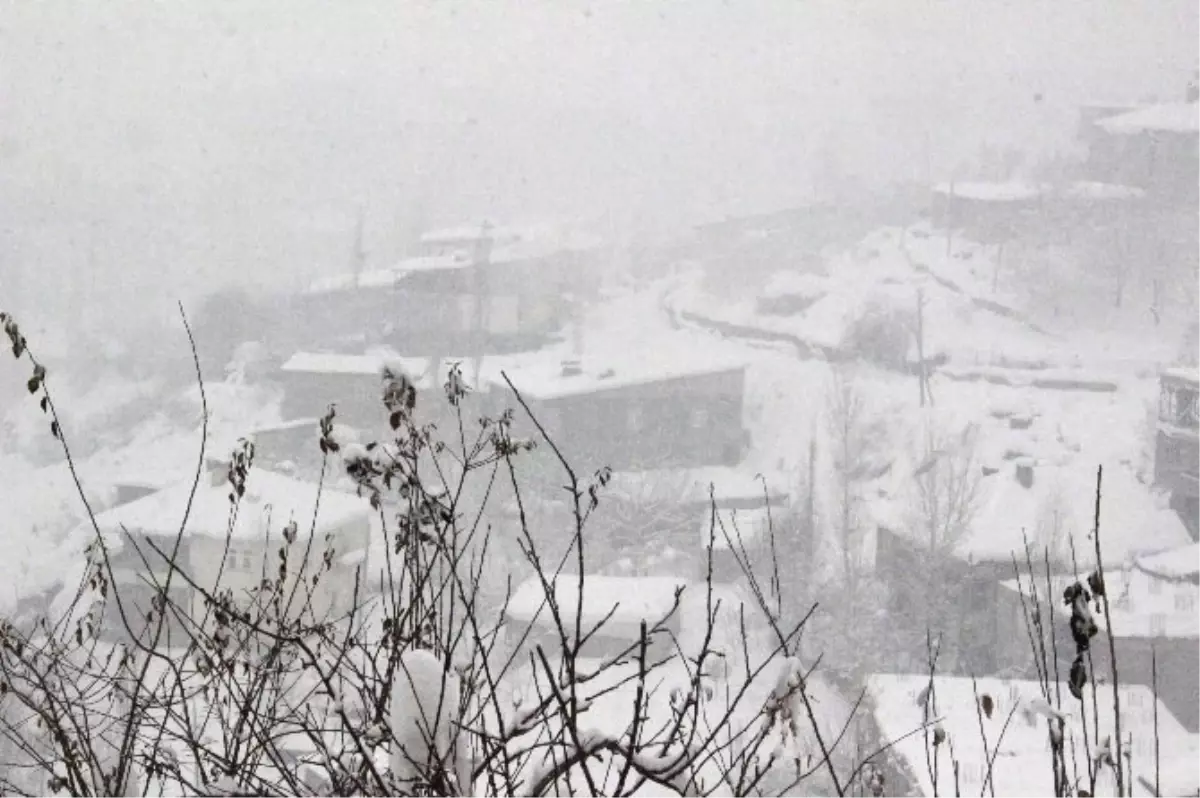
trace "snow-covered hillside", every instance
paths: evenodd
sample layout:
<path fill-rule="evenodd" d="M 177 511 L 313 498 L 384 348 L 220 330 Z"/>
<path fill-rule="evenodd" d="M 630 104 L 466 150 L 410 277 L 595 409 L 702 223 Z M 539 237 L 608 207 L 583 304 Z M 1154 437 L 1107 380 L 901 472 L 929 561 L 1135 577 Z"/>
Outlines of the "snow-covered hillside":
<path fill-rule="evenodd" d="M 828 413 L 835 373 L 851 383 L 863 406 L 863 424 L 871 424 L 869 449 L 883 473 L 858 484 L 860 524 L 902 529 L 913 523 L 912 476 L 927 456 L 924 438 L 932 427 L 939 438 L 955 439 L 970 431 L 981 479 L 978 520 L 981 529 L 1008 525 L 1012 534 L 978 533 L 1002 547 L 1020 548 L 1022 527 L 1035 539 L 1052 502 L 1069 502 L 1076 545 L 1085 542 L 1097 466 L 1104 466 L 1111 491 L 1106 538 L 1116 557 L 1175 541 L 1141 532 L 1150 518 L 1166 518 L 1166 497 L 1150 488 L 1158 367 L 1176 357 L 1178 341 L 1165 331 L 1143 336 L 1100 336 L 1044 326 L 1026 312 L 1017 293 L 991 290 L 995 250 L 959 240 L 948 258 L 945 239 L 918 227 L 880 229 L 846 252 L 829 252 L 820 266 L 777 273 L 749 299 L 734 300 L 706 293 L 698 276 L 678 281 L 663 302 L 670 313 L 690 326 L 750 348 L 771 347 L 749 372 L 746 418 L 756 444 L 749 462 L 793 474 L 798 485 L 806 477 L 809 440 L 816 439 L 814 489 L 818 525 L 829 539 L 837 510 L 836 438 L 830 434 Z M 905 337 L 905 362 L 870 363 L 876 353 L 855 348 L 854 326 L 865 316 L 890 320 L 884 331 Z M 918 297 L 923 297 L 922 323 L 933 405 L 922 409 L 917 373 L 916 316 Z M 1036 490 L 1013 492 L 1008 489 L 1018 461 L 1036 471 Z"/>

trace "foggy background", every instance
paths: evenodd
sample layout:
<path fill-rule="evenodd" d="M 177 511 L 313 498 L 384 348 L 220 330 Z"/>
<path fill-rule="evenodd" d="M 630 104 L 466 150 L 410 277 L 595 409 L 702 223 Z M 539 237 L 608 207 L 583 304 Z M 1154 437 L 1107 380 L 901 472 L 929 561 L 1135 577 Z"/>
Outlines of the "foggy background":
<path fill-rule="evenodd" d="M 20 276 L 26 325 L 35 331 L 62 321 L 64 281 L 85 292 L 88 323 L 107 309 L 172 318 L 175 300 L 226 282 L 291 289 L 345 267 L 360 213 L 369 263 L 388 263 L 416 229 L 483 216 L 513 220 L 567 219 L 617 237 L 800 202 L 840 189 L 867 190 L 898 182 L 948 179 L 969 167 L 982 146 L 1019 148 L 1032 160 L 1070 148 L 1080 103 L 1135 101 L 1185 83 L 1197 61 L 1197 8 L 1192 0 L 1128 4 L 1073 0 L 994 2 L 846 2 L 524 3 L 313 2 L 34 3 L 0 2 L 0 295 Z"/>

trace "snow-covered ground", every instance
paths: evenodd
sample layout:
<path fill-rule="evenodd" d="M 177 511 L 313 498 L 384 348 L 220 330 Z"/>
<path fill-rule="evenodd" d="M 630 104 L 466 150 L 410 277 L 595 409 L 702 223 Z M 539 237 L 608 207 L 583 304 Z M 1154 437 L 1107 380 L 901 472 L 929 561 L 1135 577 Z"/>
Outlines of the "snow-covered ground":
<path fill-rule="evenodd" d="M 909 359 L 917 357 L 915 329 L 919 297 L 923 297 L 924 354 L 928 358 L 944 357 L 957 366 L 1029 364 L 1074 369 L 1146 373 L 1177 356 L 1187 309 L 1181 308 L 1174 319 L 1157 327 L 1143 305 L 1136 305 L 1118 313 L 1093 297 L 1099 277 L 1082 273 L 1062 256 L 1055 263 L 1054 272 L 1019 275 L 1044 287 L 1054 279 L 1062 280 L 1064 292 L 1082 297 L 1075 305 L 1087 305 L 1096 324 L 1084 330 L 1072 330 L 1078 315 L 1065 299 L 1061 319 L 1046 318 L 1033 303 L 1029 290 L 1019 288 L 1013 272 L 1038 267 L 1025 256 L 1019 265 L 1006 263 L 1017 256 L 968 241 L 954 241 L 948 253 L 945 238 L 922 224 L 906 228 L 883 228 L 867 236 L 853 249 L 827 253 L 822 263 L 779 271 L 755 292 L 745 292 L 739 297 L 707 293 L 699 280 L 680 288 L 670 297 L 673 305 L 715 320 L 789 335 L 819 347 L 842 347 L 855 321 L 869 311 L 898 318 L 907 327 Z M 793 313 L 764 311 L 763 301 L 793 299 L 806 308 Z"/>

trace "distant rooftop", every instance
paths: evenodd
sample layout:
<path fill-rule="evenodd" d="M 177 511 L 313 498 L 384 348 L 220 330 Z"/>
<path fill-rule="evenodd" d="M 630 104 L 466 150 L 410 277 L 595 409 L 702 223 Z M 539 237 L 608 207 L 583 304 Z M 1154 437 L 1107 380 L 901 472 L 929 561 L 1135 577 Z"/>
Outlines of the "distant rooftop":
<path fill-rule="evenodd" d="M 1200 368 L 1193 366 L 1177 366 L 1164 369 L 1161 375 L 1195 384 L 1200 383 Z"/>
<path fill-rule="evenodd" d="M 1135 135 L 1147 132 L 1196 133 L 1200 130 L 1200 112 L 1196 103 L 1165 103 L 1144 108 L 1099 120 L 1096 124 L 1110 133 L 1121 135 Z"/>
<path fill-rule="evenodd" d="M 1136 199 L 1145 197 L 1145 191 L 1140 188 L 1118 184 L 1088 181 L 1080 181 L 1071 184 L 1062 191 L 1063 195 L 1071 199 L 1105 200 Z"/>
<path fill-rule="evenodd" d="M 423 244 L 453 244 L 474 242 L 486 237 L 498 243 L 521 240 L 529 234 L 514 227 L 496 225 L 487 220 L 483 220 L 476 224 L 467 224 L 430 230 L 420 235 L 418 241 Z"/>
<path fill-rule="evenodd" d="M 389 268 L 365 271 L 358 274 L 344 273 L 315 279 L 305 290 L 305 294 L 324 294 L 366 288 L 384 288 L 398 286 L 412 274 L 463 270 L 476 266 L 476 261 L 472 252 L 465 248 L 446 254 L 416 256 L 402 259 Z M 600 246 L 599 240 L 590 236 L 572 235 L 553 239 L 529 239 L 497 240 L 488 255 L 486 265 L 490 267 L 515 266 L 541 260 L 558 254 L 580 252 Z"/>
<path fill-rule="evenodd" d="M 383 368 L 387 366 L 408 376 L 419 390 L 432 387 L 428 381 L 431 374 L 432 358 L 404 356 L 388 352 L 377 352 L 365 354 L 351 354 L 308 352 L 297 352 L 281 366 L 281 371 L 288 373 L 298 373 L 372 377 L 382 378 Z M 471 379 L 473 359 L 462 357 L 447 357 L 440 360 L 437 386 L 444 384 L 452 367 L 458 363 L 464 379 Z"/>
<path fill-rule="evenodd" d="M 996 182 L 982 182 L 971 181 L 967 182 L 940 183 L 933 188 L 936 193 L 963 199 L 988 202 L 1017 202 L 1030 200 L 1045 195 L 1049 189 L 1045 186 L 1018 181 Z"/>

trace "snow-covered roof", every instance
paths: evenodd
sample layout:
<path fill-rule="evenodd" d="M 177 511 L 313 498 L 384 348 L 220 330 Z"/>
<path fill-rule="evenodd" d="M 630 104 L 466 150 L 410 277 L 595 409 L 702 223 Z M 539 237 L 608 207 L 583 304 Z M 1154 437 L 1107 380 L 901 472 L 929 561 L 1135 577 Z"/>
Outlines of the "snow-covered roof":
<path fill-rule="evenodd" d="M 281 371 L 292 373 L 316 373 L 350 375 L 380 375 L 387 359 L 379 355 L 357 355 L 333 353 L 297 352 L 281 366 Z M 392 358 L 403 365 L 407 373 L 418 373 L 423 364 L 420 358 Z"/>
<path fill-rule="evenodd" d="M 418 239 L 421 244 L 453 244 L 463 242 L 474 242 L 486 236 L 496 241 L 517 240 L 522 237 L 522 232 L 514 228 L 495 225 L 489 221 L 482 221 L 473 225 L 467 224 L 434 229 L 421 234 Z"/>
<path fill-rule="evenodd" d="M 1109 589 L 1110 617 L 1114 636 L 1118 638 L 1176 638 L 1193 639 L 1200 636 L 1200 616 L 1196 615 L 1200 602 L 1200 586 L 1191 582 L 1168 581 L 1132 568 L 1106 568 L 1105 581 Z M 1076 581 L 1086 584 L 1086 576 L 1063 575 L 1052 577 L 1050 601 L 1060 604 L 1063 591 Z M 1023 577 L 1019 586 L 1016 578 L 1000 583 L 1003 588 L 1030 596 L 1031 590 L 1029 579 Z M 1040 576 L 1034 586 L 1043 602 L 1047 600 L 1044 576 Z M 1106 628 L 1105 619 L 1097 617 L 1101 630 Z M 1159 583 L 1152 589 L 1148 587 L 1151 581 Z"/>
<path fill-rule="evenodd" d="M 1122 135 L 1134 135 L 1146 132 L 1196 133 L 1200 130 L 1200 116 L 1197 103 L 1165 103 L 1144 108 L 1099 120 L 1096 124 L 1111 133 Z"/>
<path fill-rule="evenodd" d="M 1137 558 L 1134 563 L 1135 567 L 1151 576 L 1157 576 L 1168 579 L 1182 579 L 1196 576 L 1200 571 L 1200 542 Z"/>
<path fill-rule="evenodd" d="M 407 258 L 386 269 L 370 270 L 359 273 L 344 273 L 318 278 L 309 284 L 304 293 L 312 295 L 317 295 L 363 288 L 379 288 L 394 287 L 403 281 L 406 276 L 415 273 L 464 269 L 473 263 L 471 258 L 461 253 L 440 256 L 426 256 Z"/>
<path fill-rule="evenodd" d="M 271 433 L 280 432 L 308 427 L 316 429 L 319 424 L 319 419 L 315 417 L 302 418 L 256 428 L 249 434 L 254 435 L 266 433 Z"/>
<path fill-rule="evenodd" d="M 644 619 L 650 627 L 662 620 L 673 608 L 676 591 L 689 583 L 686 579 L 667 577 L 614 577 L 588 574 L 584 577 L 583 620 L 585 633 L 612 612 L 610 623 L 621 626 L 638 624 Z M 554 627 L 553 615 L 546 600 L 547 593 L 537 576 L 522 584 L 513 594 L 507 608 L 508 618 L 530 623 L 537 615 L 539 625 Z M 578 601 L 579 577 L 573 574 L 565 574 L 550 579 L 556 601 L 563 618 L 573 626 Z"/>
<path fill-rule="evenodd" d="M 633 386 L 742 370 L 750 364 L 749 356 L 702 349 L 660 346 L 664 341 L 643 341 L 640 349 L 616 355 L 585 355 L 577 359 L 580 363 L 579 373 L 564 375 L 563 360 L 570 353 L 547 351 L 529 356 L 487 359 L 484 363 L 484 382 L 502 390 L 508 389 L 501 372 L 506 375 L 520 393 L 532 399 L 547 400 L 576 396 Z"/>
<path fill-rule="evenodd" d="M 1037 681 L 937 676 L 934 681 L 931 717 L 940 719 L 947 741 L 934 749 L 933 731 L 912 733 L 925 722 L 923 695 L 929 684 L 929 675 L 877 675 L 868 676 L 867 689 L 874 704 L 875 719 L 884 740 L 895 741 L 891 749 L 923 795 L 989 794 L 985 779 L 991 759 L 991 784 L 996 795 L 1052 795 L 1054 791 L 1048 736 L 1047 704 Z M 1132 761 L 1126 760 L 1130 782 L 1141 776 L 1153 784 L 1155 698 L 1150 687 L 1120 685 L 1122 737 L 1132 737 Z M 1065 684 L 1058 685 L 1065 721 L 1063 750 L 1067 763 L 1078 762 L 1081 772 L 1097 744 L 1093 738 L 1085 748 L 1079 701 L 1073 700 Z M 1157 718 L 1161 760 L 1165 761 L 1194 752 L 1196 741 L 1161 701 L 1157 701 Z M 1090 707 L 1098 707 L 1100 736 L 1116 737 L 1111 688 L 1104 684 L 1094 705 L 1087 687 L 1083 696 L 1088 712 L 1087 722 L 1090 733 L 1094 721 Z M 976 694 L 992 698 L 991 718 L 978 709 Z M 936 751 L 938 790 L 932 786 L 930 762 Z M 958 764 L 957 780 L 950 753 L 951 747 Z M 1194 770 L 1190 790 L 1196 786 Z"/>
<path fill-rule="evenodd" d="M 270 534 L 277 535 L 290 520 L 295 520 L 303 533 L 311 528 L 314 511 L 317 507 L 318 486 L 259 468 L 251 468 L 232 534 L 235 539 L 255 540 Z M 126 530 L 132 534 L 176 534 L 182 524 L 193 482 L 189 478 L 144 498 L 114 508 L 96 516 L 96 523 L 102 531 Z M 201 475 L 187 520 L 186 534 L 223 538 L 229 528 L 232 487 L 223 480 L 217 485 L 212 485 L 206 472 Z M 370 507 L 365 499 L 325 488 L 320 490 L 320 500 L 316 526 L 318 531 L 332 529 L 370 516 Z"/>
<path fill-rule="evenodd" d="M 357 355 L 317 352 L 297 352 L 281 367 L 281 371 L 289 373 L 316 374 L 339 374 L 343 376 L 366 377 L 382 377 L 385 365 L 406 374 L 420 391 L 429 388 L 433 358 L 418 358 L 381 352 Z M 457 365 L 465 381 L 473 377 L 472 358 L 441 358 L 438 367 L 438 385 L 442 385 L 449 376 L 451 368 Z M 304 420 L 288 422 L 294 425 L 306 424 Z"/>
<path fill-rule="evenodd" d="M 1162 376 L 1178 380 L 1192 383 L 1194 385 L 1200 384 L 1200 368 L 1193 366 L 1175 366 L 1163 370 Z"/>
<path fill-rule="evenodd" d="M 954 545 L 955 554 L 969 561 L 1010 562 L 1014 552 L 1020 562 L 1023 558 L 1023 532 L 1036 554 L 1049 545 L 1052 561 L 1069 567 L 1072 561 L 1071 544 L 1073 540 L 1075 560 L 1080 568 L 1089 568 L 1096 562 L 1092 534 L 1095 508 L 1095 472 L 1077 463 L 1058 465 L 1033 463 L 1034 482 L 1030 488 L 1023 487 L 1015 478 L 1015 463 L 1006 462 L 998 472 L 982 478 L 979 505 L 969 531 Z M 1180 517 L 1160 502 L 1159 497 L 1122 467 L 1105 468 L 1103 478 L 1100 523 L 1100 538 L 1106 563 L 1125 563 L 1136 555 L 1178 547 L 1192 540 Z"/>
<path fill-rule="evenodd" d="M 742 549 L 768 540 L 767 535 L 773 523 L 778 524 L 780 519 L 765 507 L 755 508 L 717 508 L 714 516 L 711 509 L 704 511 L 699 519 L 699 543 L 702 548 L 706 548 L 711 541 L 714 551 L 723 551 L 732 550 L 740 554 Z"/>
<path fill-rule="evenodd" d="M 723 503 L 734 501 L 761 501 L 767 497 L 773 506 L 786 501 L 788 479 L 781 473 L 757 473 L 747 468 L 715 466 L 687 469 L 666 469 L 631 472 L 613 472 L 604 491 L 604 495 L 625 495 L 636 497 L 650 493 L 682 503 L 708 502 L 711 495 L 719 506 Z"/>
<path fill-rule="evenodd" d="M 1016 181 L 1007 182 L 964 182 L 942 183 L 934 187 L 934 192 L 957 198 L 989 202 L 1014 202 L 1030 200 L 1044 195 L 1048 190 L 1047 186 Z"/>
<path fill-rule="evenodd" d="M 411 274 L 461 270 L 476 266 L 476 261 L 471 253 L 461 250 L 443 255 L 416 256 L 403 259 L 389 268 L 366 271 L 357 274 L 345 273 L 318 278 L 310 283 L 303 293 L 317 295 L 363 288 L 385 288 L 399 286 Z M 598 246 L 598 240 L 583 235 L 561 240 L 499 242 L 488 254 L 486 265 L 490 267 L 516 265 L 549 257 L 559 253 L 576 252 Z"/>

